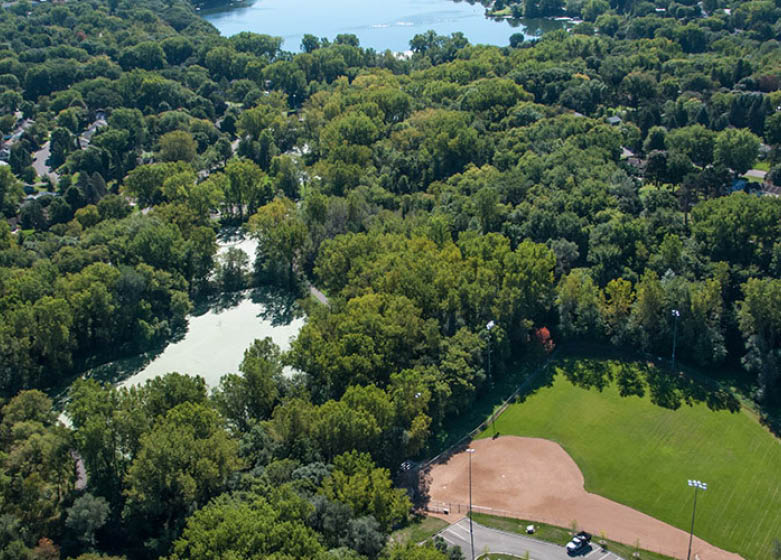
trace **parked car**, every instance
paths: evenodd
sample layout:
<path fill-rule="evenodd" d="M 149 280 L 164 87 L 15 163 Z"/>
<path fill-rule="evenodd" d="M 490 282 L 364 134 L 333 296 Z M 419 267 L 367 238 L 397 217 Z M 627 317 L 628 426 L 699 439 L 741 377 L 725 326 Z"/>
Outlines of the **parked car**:
<path fill-rule="evenodd" d="M 582 532 L 577 533 L 566 546 L 567 553 L 572 555 L 577 553 L 587 546 L 591 540 L 592 536 L 591 534 L 584 531 L 580 531 Z"/>

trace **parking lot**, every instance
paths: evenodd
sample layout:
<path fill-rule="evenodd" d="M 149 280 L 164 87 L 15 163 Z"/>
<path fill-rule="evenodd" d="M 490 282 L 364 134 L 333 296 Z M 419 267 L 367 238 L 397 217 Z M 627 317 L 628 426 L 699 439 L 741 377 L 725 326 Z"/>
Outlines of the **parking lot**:
<path fill-rule="evenodd" d="M 568 560 L 573 558 L 595 560 L 622 560 L 619 556 L 601 549 L 599 545 L 593 544 L 586 547 L 578 554 L 572 556 L 568 555 L 564 547 L 519 535 L 485 527 L 477 523 L 473 524 L 475 558 L 486 552 L 503 553 L 521 557 L 528 551 L 531 560 Z M 449 545 L 460 547 L 466 559 L 471 559 L 471 548 L 469 526 L 469 519 L 465 518 L 439 532 L 438 536 L 442 537 Z"/>

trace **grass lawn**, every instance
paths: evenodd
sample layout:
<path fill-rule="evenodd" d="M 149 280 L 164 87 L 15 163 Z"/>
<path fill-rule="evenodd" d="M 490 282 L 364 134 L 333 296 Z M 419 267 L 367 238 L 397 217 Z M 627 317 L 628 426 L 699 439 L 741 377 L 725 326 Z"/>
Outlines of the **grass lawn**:
<path fill-rule="evenodd" d="M 398 542 L 403 544 L 410 541 L 415 543 L 419 543 L 431 537 L 438 532 L 448 526 L 447 522 L 441 519 L 434 517 L 423 516 L 415 519 L 407 526 L 392 533 L 390 538 L 395 542 Z"/>
<path fill-rule="evenodd" d="M 753 414 L 745 409 L 735 409 L 734 403 L 722 395 L 717 398 L 686 380 L 674 378 L 666 371 L 650 364 L 599 359 L 567 358 L 554 361 L 548 384 L 540 387 L 523 402 L 511 405 L 495 424 L 500 434 L 547 438 L 560 443 L 582 469 L 587 490 L 627 505 L 687 531 L 691 520 L 693 494 L 686 479 L 694 478 L 709 482 L 709 491 L 699 494 L 695 534 L 717 546 L 738 553 L 748 560 L 766 560 L 772 558 L 773 539 L 781 539 L 781 442 L 758 423 Z M 479 437 L 490 437 L 493 432 L 490 428 Z M 621 396 L 619 386 L 626 392 L 633 396 Z"/>
<path fill-rule="evenodd" d="M 762 170 L 768 172 L 770 169 L 770 165 L 768 161 L 769 160 L 758 160 L 754 163 L 753 168 L 755 169 Z"/>
<path fill-rule="evenodd" d="M 550 542 L 564 546 L 571 538 L 571 531 L 565 528 L 529 520 L 521 520 L 477 513 L 472 513 L 474 521 L 485 526 L 509 532 L 524 534 L 526 526 L 531 524 L 535 525 L 535 532 L 531 537 L 540 540 Z M 626 560 L 636 559 L 643 560 L 674 560 L 669 557 L 661 554 L 640 549 L 637 557 L 632 557 L 636 550 L 635 547 L 615 542 L 606 538 L 607 550 L 614 552 Z M 599 546 L 600 535 L 593 535 L 592 542 L 595 546 Z M 500 558 L 501 556 L 490 556 Z"/>
<path fill-rule="evenodd" d="M 561 545 L 565 545 L 571 538 L 570 530 L 568 529 L 531 520 L 524 520 L 472 512 L 472 519 L 476 522 L 488 527 L 512 533 L 526 534 L 526 527 L 531 524 L 535 526 L 535 533 L 530 537 Z"/>

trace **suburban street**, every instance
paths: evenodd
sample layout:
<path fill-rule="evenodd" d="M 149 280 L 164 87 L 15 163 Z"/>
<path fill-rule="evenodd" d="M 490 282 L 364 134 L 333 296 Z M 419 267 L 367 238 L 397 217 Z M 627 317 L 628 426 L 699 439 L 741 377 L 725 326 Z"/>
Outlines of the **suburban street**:
<path fill-rule="evenodd" d="M 515 534 L 488 528 L 477 523 L 473 523 L 475 558 L 486 552 L 492 552 L 510 554 L 521 557 L 528 551 L 530 560 L 570 560 L 574 558 L 594 560 L 622 560 L 619 556 L 609 552 L 603 552 L 598 545 L 591 545 L 577 555 L 569 556 L 564 547 Z M 438 535 L 451 545 L 459 546 L 467 559 L 471 559 L 471 549 L 468 517 L 440 531 Z"/>
<path fill-rule="evenodd" d="M 51 180 L 55 187 L 60 177 L 48 167 L 47 161 L 50 155 L 50 143 L 48 140 L 41 148 L 41 149 L 33 154 L 33 161 L 32 165 L 37 175 L 42 178 L 48 176 Z"/>

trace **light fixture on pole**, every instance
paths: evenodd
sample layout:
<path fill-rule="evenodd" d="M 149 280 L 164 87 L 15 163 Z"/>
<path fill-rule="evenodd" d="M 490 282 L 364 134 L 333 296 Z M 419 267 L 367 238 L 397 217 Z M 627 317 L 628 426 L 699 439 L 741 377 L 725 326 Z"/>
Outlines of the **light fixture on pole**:
<path fill-rule="evenodd" d="M 691 524 L 689 545 L 688 549 L 687 560 L 690 560 L 691 554 L 693 535 L 695 518 L 697 498 L 697 491 L 700 490 L 706 491 L 708 487 L 707 483 L 697 480 L 688 480 L 688 485 L 694 488 L 694 500 L 692 518 Z"/>
<path fill-rule="evenodd" d="M 675 366 L 675 356 L 677 333 L 677 321 L 680 316 L 680 312 L 676 309 L 672 309 L 672 315 L 674 319 L 674 324 L 673 343 L 672 352 L 671 367 L 674 372 Z"/>
<path fill-rule="evenodd" d="M 488 377 L 492 387 L 493 385 L 493 381 L 491 375 L 491 355 L 492 351 L 491 338 L 491 331 L 496 325 L 493 319 L 486 324 L 486 328 L 488 333 Z M 492 422 L 494 437 L 496 437 L 495 414 L 492 414 Z"/>
<path fill-rule="evenodd" d="M 475 560 L 474 544 L 472 518 L 472 455 L 476 450 L 472 448 L 469 448 L 466 450 L 469 455 L 469 508 L 470 530 L 471 556 L 472 560 Z"/>

